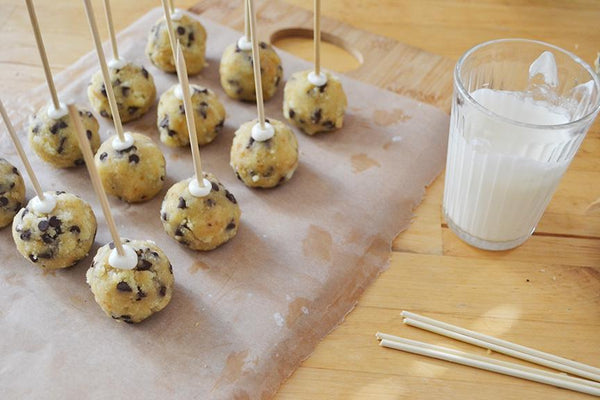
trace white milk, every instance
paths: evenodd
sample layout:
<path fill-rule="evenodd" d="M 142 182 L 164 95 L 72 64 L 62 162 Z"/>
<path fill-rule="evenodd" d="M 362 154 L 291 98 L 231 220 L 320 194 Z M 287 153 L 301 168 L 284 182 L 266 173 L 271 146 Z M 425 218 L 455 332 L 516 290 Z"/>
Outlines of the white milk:
<path fill-rule="evenodd" d="M 465 100 L 458 110 L 453 110 L 450 132 L 444 196 L 444 212 L 447 220 L 452 228 L 482 241 L 493 242 L 513 242 L 512 246 L 483 246 L 489 248 L 513 247 L 528 238 L 540 218 L 579 144 L 581 135 L 573 135 L 565 129 L 560 130 L 544 129 L 516 125 L 497 117 L 491 117 Z M 569 122 L 569 114 L 565 109 L 523 97 L 514 92 L 479 89 L 470 94 L 480 104 L 501 116 L 516 121 L 532 124 L 554 125 Z"/>

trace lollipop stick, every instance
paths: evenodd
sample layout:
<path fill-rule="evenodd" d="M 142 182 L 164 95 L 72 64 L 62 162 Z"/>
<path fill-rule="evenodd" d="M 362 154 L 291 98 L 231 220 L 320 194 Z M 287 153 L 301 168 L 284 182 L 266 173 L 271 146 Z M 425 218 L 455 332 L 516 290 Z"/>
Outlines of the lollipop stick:
<path fill-rule="evenodd" d="M 29 15 L 34 32 L 35 38 L 42 62 L 46 79 L 51 96 L 53 105 L 55 110 L 60 110 L 60 103 L 50 68 L 44 44 L 42 38 L 37 17 L 35 11 L 32 0 L 26 0 L 26 3 Z"/>
<path fill-rule="evenodd" d="M 94 14 L 94 12 L 89 0 L 83 0 L 88 21 L 93 38 L 103 77 L 104 84 L 108 99 L 116 132 L 120 140 L 123 142 L 125 141 L 122 124 L 119 113 L 114 93 L 111 82 L 107 64 L 102 47 Z"/>
<path fill-rule="evenodd" d="M 245 36 L 248 41 L 250 41 L 251 34 L 250 29 L 249 12 L 248 5 L 246 0 L 244 0 L 244 30 Z"/>
<path fill-rule="evenodd" d="M 103 187 L 96 167 L 94 161 L 90 144 L 85 133 L 78 110 L 73 104 L 69 104 L 68 109 L 70 117 L 73 122 L 83 156 L 95 191 L 98 197 L 115 246 L 119 255 L 124 256 L 125 252 L 111 212 L 106 194 Z"/>
<path fill-rule="evenodd" d="M 252 47 L 252 53 L 254 73 L 256 96 L 258 113 L 258 117 L 261 129 L 265 129 L 265 117 L 261 75 L 260 66 L 260 59 L 256 27 L 256 16 L 254 10 L 253 0 L 246 0 L 247 2 L 250 19 L 250 28 Z"/>
<path fill-rule="evenodd" d="M 109 32 L 110 37 L 113 56 L 114 60 L 119 60 L 119 57 L 116 37 L 115 32 L 110 4 L 110 0 L 104 0 L 104 5 L 105 15 Z"/>
<path fill-rule="evenodd" d="M 314 51 L 315 69 L 315 73 L 317 76 L 320 75 L 320 46 L 321 38 L 320 15 L 320 0 L 314 0 Z"/>
<path fill-rule="evenodd" d="M 174 0 L 168 0 L 169 6 L 169 8 L 172 14 L 175 11 Z"/>
<path fill-rule="evenodd" d="M 168 36 L 173 54 L 173 58 L 176 59 L 176 43 L 177 41 L 175 37 L 173 28 L 172 24 L 171 13 L 169 10 L 171 8 L 167 0 L 161 0 L 163 7 L 164 12 L 167 25 Z M 172 3 L 171 4 L 172 7 Z"/>
<path fill-rule="evenodd" d="M 196 179 L 200 186 L 204 188 L 202 168 L 195 123 L 194 111 L 192 105 L 189 82 L 187 74 L 187 69 L 179 41 L 177 42 L 176 51 L 177 54 L 176 61 L 177 72 L 182 90 L 184 107 L 190 142 Z"/>
<path fill-rule="evenodd" d="M 36 193 L 39 199 L 43 201 L 45 199 L 43 191 L 36 176 L 16 133 L 13 126 L 0 99 L 0 113 L 2 117 L 16 149 L 21 160 L 24 165 L 27 172 L 34 187 Z"/>

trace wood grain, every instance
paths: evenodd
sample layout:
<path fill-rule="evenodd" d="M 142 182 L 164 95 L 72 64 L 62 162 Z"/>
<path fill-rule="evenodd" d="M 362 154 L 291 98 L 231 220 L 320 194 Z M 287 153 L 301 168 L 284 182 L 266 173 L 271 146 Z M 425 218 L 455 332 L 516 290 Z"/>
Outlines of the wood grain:
<path fill-rule="evenodd" d="M 374 332 L 380 330 L 475 352 L 480 350 L 402 325 L 399 311 L 407 309 L 574 359 L 598 365 L 600 351 L 600 212 L 586 212 L 588 205 L 600 196 L 600 124 L 595 122 L 531 240 L 513 251 L 494 253 L 480 251 L 463 244 L 446 226 L 441 215 L 443 177 L 438 178 L 430 187 L 410 229 L 396 237 L 390 268 L 368 289 L 346 321 L 319 345 L 314 353 L 281 389 L 277 399 L 437 399 L 441 398 L 576 399 L 589 397 L 559 389 L 377 347 Z M 363 66 L 348 73 L 352 77 L 447 108 L 451 87 L 451 68 L 458 57 L 477 42 L 502 37 L 526 37 L 547 41 L 572 51 L 591 63 L 600 45 L 600 1 L 483 0 L 476 2 L 465 0 L 330 0 L 322 3 L 323 31 L 340 36 L 366 56 Z M 15 95 L 43 82 L 43 74 L 22 0 L 0 0 L 0 96 Z M 35 0 L 52 68 L 56 73 L 93 48 L 80 1 L 69 0 Z M 291 5 L 309 10 L 311 1 L 285 0 L 286 12 L 265 9 L 265 2 L 257 2 L 261 35 L 289 25 L 311 28 L 311 13 L 298 13 Z M 206 0 L 194 9 L 242 31 L 241 1 Z M 124 28 L 151 8 L 160 6 L 157 0 L 112 2 L 116 30 Z M 178 7 L 192 7 L 197 0 L 177 0 Z M 103 39 L 108 37 L 104 21 L 98 21 Z M 93 0 L 97 13 L 101 10 L 101 0 Z M 348 68 L 343 61 L 333 69 Z"/>

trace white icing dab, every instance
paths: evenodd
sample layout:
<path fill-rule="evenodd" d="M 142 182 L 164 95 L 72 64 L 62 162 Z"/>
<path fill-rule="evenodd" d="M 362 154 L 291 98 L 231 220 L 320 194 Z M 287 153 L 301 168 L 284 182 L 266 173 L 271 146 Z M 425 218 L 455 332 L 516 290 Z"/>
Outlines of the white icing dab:
<path fill-rule="evenodd" d="M 111 143 L 114 150 L 121 151 L 129 148 L 134 144 L 134 140 L 131 134 L 127 132 L 123 133 L 124 138 L 124 142 L 123 140 L 122 142 L 118 135 L 115 136 Z"/>
<path fill-rule="evenodd" d="M 260 179 L 259 175 L 253 175 L 251 179 L 252 179 L 253 182 L 258 182 Z"/>
<path fill-rule="evenodd" d="M 121 58 L 117 59 L 113 59 L 108 62 L 108 67 L 112 69 L 120 69 L 127 65 L 127 61 Z"/>
<path fill-rule="evenodd" d="M 66 106 L 66 105 L 61 102 L 59 104 L 59 109 L 55 109 L 53 104 L 52 104 L 48 107 L 47 112 L 48 117 L 54 119 L 58 119 L 63 117 L 68 114 L 68 110 Z"/>
<path fill-rule="evenodd" d="M 202 197 L 206 196 L 211 192 L 212 186 L 211 182 L 203 177 L 203 187 L 199 185 L 198 179 L 194 178 L 190 180 L 188 185 L 188 189 L 194 197 Z"/>
<path fill-rule="evenodd" d="M 177 84 L 174 89 L 174 96 L 178 99 L 182 101 L 183 101 L 183 92 L 182 88 L 180 84 Z"/>
<path fill-rule="evenodd" d="M 31 199 L 30 204 L 31 207 L 36 213 L 45 214 L 52 212 L 56 206 L 56 198 L 54 194 L 49 192 L 44 192 L 44 200 L 42 200 L 37 196 Z"/>
<path fill-rule="evenodd" d="M 124 256 L 119 255 L 116 248 L 112 249 L 108 261 L 109 265 L 117 269 L 130 270 L 134 269 L 137 265 L 138 261 L 137 255 L 134 249 L 130 245 L 123 244 Z"/>
<path fill-rule="evenodd" d="M 260 127 L 260 123 L 257 123 L 253 126 L 251 135 L 254 140 L 262 142 L 270 139 L 274 136 L 275 132 L 273 127 L 270 123 L 266 122 L 264 128 Z"/>
<path fill-rule="evenodd" d="M 239 48 L 243 51 L 248 51 L 252 50 L 252 43 L 245 35 L 239 38 L 237 42 L 238 49 Z"/>
<path fill-rule="evenodd" d="M 537 74 L 542 74 L 544 78 L 546 84 L 552 87 L 556 87 L 558 84 L 558 78 L 557 67 L 554 55 L 550 51 L 545 51 L 529 66 L 529 80 L 533 79 Z"/>
<path fill-rule="evenodd" d="M 308 81 L 312 84 L 320 87 L 326 84 L 328 79 L 327 78 L 326 74 L 322 72 L 318 75 L 313 71 L 311 71 L 308 76 Z"/>
<path fill-rule="evenodd" d="M 181 9 L 177 9 L 177 7 L 172 14 L 171 12 L 171 20 L 175 21 L 179 21 L 183 17 L 184 13 Z"/>

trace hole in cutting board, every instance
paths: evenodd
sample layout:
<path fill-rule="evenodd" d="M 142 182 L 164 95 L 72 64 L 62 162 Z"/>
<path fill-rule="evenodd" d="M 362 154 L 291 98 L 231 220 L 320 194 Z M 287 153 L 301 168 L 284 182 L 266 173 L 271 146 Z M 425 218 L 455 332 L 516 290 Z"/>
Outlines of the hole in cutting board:
<path fill-rule="evenodd" d="M 329 34 L 325 32 L 321 32 L 321 65 L 325 68 L 342 73 L 354 70 L 361 66 L 363 62 L 363 57 L 361 53 L 353 48 L 339 37 Z M 276 31 L 271 35 L 270 42 L 274 45 L 283 50 L 293 54 L 308 61 L 314 62 L 313 37 L 313 30 L 302 28 L 289 28 Z"/>

